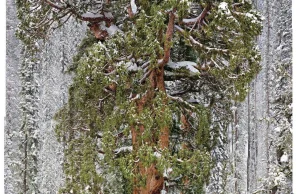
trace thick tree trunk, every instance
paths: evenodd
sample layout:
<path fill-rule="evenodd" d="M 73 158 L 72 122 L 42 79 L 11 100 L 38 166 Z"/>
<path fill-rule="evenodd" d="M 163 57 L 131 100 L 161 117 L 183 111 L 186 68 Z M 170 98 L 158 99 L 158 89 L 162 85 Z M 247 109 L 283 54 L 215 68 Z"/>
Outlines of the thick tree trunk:
<path fill-rule="evenodd" d="M 137 102 L 138 112 L 141 112 L 147 105 L 151 105 L 155 97 L 155 93 L 159 91 L 166 93 L 165 85 L 164 80 L 164 65 L 168 63 L 170 55 L 171 42 L 174 30 L 174 25 L 175 17 L 174 13 L 175 9 L 172 10 L 174 11 L 169 13 L 169 21 L 166 33 L 166 39 L 164 43 L 164 55 L 158 64 L 158 68 L 153 70 L 152 71 L 149 77 L 151 89 L 142 99 Z M 140 188 L 135 185 L 133 190 L 133 194 L 160 194 L 160 191 L 163 189 L 164 179 L 163 175 L 159 172 L 154 164 L 152 164 L 148 167 L 143 167 L 139 161 L 135 168 L 137 173 L 139 173 L 144 177 L 146 177 L 146 183 L 145 187 Z M 155 138 L 150 138 L 148 143 L 157 145 L 161 149 L 167 149 L 169 145 L 169 126 L 163 126 L 160 130 L 158 140 L 155 140 Z M 135 127 L 132 127 L 132 142 L 134 151 L 137 151 L 138 147 L 137 137 L 140 136 L 145 127 L 139 125 L 139 132 L 135 131 Z M 167 104 L 167 98 L 162 102 Z M 136 184 L 137 180 L 134 180 L 134 184 Z M 154 132 L 152 135 L 154 136 Z"/>
<path fill-rule="evenodd" d="M 134 191 L 133 189 L 133 194 L 159 194 L 163 188 L 164 180 L 163 176 L 157 169 L 155 164 L 151 164 L 149 167 L 145 167 L 139 162 L 138 161 L 135 168 L 137 173 L 146 178 L 146 186 L 142 187 L 135 186 Z M 144 97 L 140 99 L 137 103 L 138 112 L 141 112 L 143 109 L 152 104 L 151 102 L 155 99 L 155 93 L 158 91 L 162 92 L 166 92 L 165 87 L 163 75 L 164 76 L 163 67 L 160 68 L 152 71 L 149 77 L 151 85 L 151 89 Z M 169 130 L 168 126 L 165 126 L 160 129 L 160 134 L 158 139 L 154 138 L 151 138 L 147 140 L 149 144 L 153 144 L 157 145 L 162 149 L 168 148 L 169 144 Z M 132 140 L 133 148 L 135 152 L 139 149 L 140 145 L 139 144 L 138 139 L 142 134 L 145 129 L 143 125 L 139 125 L 131 128 L 132 136 Z M 137 184 L 138 179 L 133 181 Z M 167 103 L 166 99 L 163 103 Z M 136 130 L 137 127 L 140 130 Z M 153 132 L 153 137 L 155 135 Z"/>

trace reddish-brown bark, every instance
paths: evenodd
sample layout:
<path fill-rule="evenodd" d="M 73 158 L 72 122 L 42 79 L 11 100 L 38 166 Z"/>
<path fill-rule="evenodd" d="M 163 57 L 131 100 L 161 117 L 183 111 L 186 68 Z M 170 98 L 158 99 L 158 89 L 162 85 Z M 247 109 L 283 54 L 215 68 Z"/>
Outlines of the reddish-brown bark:
<path fill-rule="evenodd" d="M 144 177 L 146 177 L 146 183 L 145 187 L 139 187 L 134 188 L 133 194 L 159 194 L 163 187 L 164 179 L 162 175 L 156 168 L 155 164 L 151 164 L 149 167 L 145 167 L 138 161 L 136 168 L 136 172 L 141 174 Z M 151 101 L 153 101 L 155 96 L 156 88 L 160 91 L 165 92 L 165 86 L 163 77 L 164 73 L 163 71 L 163 67 L 152 71 L 149 77 L 152 90 L 151 90 L 138 101 L 137 102 L 137 108 L 139 113 L 147 106 L 151 105 Z M 162 149 L 168 148 L 169 144 L 169 126 L 165 126 L 160 129 L 160 134 L 157 142 L 153 142 L 156 138 L 151 138 L 147 140 L 149 144 L 153 144 L 157 145 Z M 144 129 L 143 125 L 139 125 L 139 130 L 136 130 L 135 127 L 131 127 L 132 139 L 133 149 L 138 151 L 139 145 L 137 138 L 141 136 Z M 134 181 L 137 182 L 137 180 Z"/>
<path fill-rule="evenodd" d="M 187 115 L 182 114 L 181 117 L 182 128 L 186 131 L 190 128 L 190 124 L 189 124 L 187 119 L 186 116 Z"/>
<path fill-rule="evenodd" d="M 166 39 L 164 43 L 164 56 L 160 64 L 160 67 L 162 67 L 167 63 L 168 63 L 170 57 L 171 47 L 171 41 L 173 36 L 174 30 L 175 18 L 175 14 L 172 12 L 175 12 L 175 9 L 173 9 L 173 11 L 169 13 L 169 21 L 166 34 Z"/>
<path fill-rule="evenodd" d="M 100 29 L 100 27 L 98 23 L 94 23 L 89 26 L 91 31 L 97 39 L 102 40 L 103 40 L 109 35 L 107 31 L 105 30 Z"/>
<path fill-rule="evenodd" d="M 131 6 L 128 6 L 127 9 L 128 15 L 129 13 L 129 18 L 133 18 L 134 16 Z"/>
<path fill-rule="evenodd" d="M 160 63 L 158 68 L 152 70 L 149 77 L 151 88 L 137 103 L 138 112 L 141 112 L 146 106 L 150 106 L 155 97 L 155 92 L 159 91 L 166 92 L 164 80 L 164 65 L 168 63 L 170 56 L 171 41 L 173 36 L 175 16 L 173 12 L 170 12 L 169 16 L 169 20 L 168 27 L 166 33 L 166 39 L 164 43 L 164 55 Z M 148 167 L 144 167 L 139 161 L 135 168 L 136 172 L 141 174 L 144 177 L 146 177 L 146 185 L 143 187 L 135 187 L 132 194 L 159 194 L 163 187 L 164 182 L 164 178 L 162 174 L 156 169 L 156 164 L 152 164 Z M 148 143 L 158 145 L 159 148 L 163 149 L 167 149 L 169 145 L 169 126 L 163 126 L 160 130 L 158 139 L 150 138 Z M 131 128 L 133 149 L 137 150 L 139 146 L 137 139 L 141 134 L 144 130 L 144 126 L 139 126 L 139 132 L 133 127 Z M 167 99 L 165 99 L 163 103 L 167 103 Z M 138 180 L 134 180 L 135 184 Z"/>

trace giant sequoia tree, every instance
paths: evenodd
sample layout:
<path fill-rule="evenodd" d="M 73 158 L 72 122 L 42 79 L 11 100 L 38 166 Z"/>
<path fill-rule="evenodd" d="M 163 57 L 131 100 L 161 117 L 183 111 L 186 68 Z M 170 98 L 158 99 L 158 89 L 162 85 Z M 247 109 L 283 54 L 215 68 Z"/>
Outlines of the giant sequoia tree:
<path fill-rule="evenodd" d="M 231 102 L 243 100 L 247 91 L 247 85 L 259 70 L 260 57 L 255 47 L 254 40 L 261 30 L 261 18 L 248 1 L 240 0 L 171 0 L 155 1 L 141 0 L 101 1 L 91 0 L 87 1 L 65 0 L 17 0 L 18 16 L 21 21 L 17 34 L 34 57 L 43 48 L 36 43 L 42 39 L 46 40 L 50 32 L 61 26 L 72 17 L 78 22 L 87 21 L 89 29 L 88 36 L 83 41 L 78 53 L 74 58 L 74 63 L 69 69 L 75 73 L 74 81 L 69 90 L 69 101 L 56 116 L 58 122 L 57 131 L 58 139 L 66 144 L 64 167 L 66 178 L 65 186 L 61 189 L 60 193 L 132 193 L 136 194 L 176 192 L 189 193 L 203 193 L 214 163 L 211 154 L 222 138 L 219 129 L 225 127 Z"/>

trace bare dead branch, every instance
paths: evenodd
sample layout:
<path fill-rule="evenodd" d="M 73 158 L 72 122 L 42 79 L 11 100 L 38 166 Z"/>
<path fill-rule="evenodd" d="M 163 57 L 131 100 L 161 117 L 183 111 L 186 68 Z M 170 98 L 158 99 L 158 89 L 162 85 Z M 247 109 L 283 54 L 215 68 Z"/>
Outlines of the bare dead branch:
<path fill-rule="evenodd" d="M 170 56 L 171 47 L 171 43 L 174 31 L 175 14 L 173 13 L 177 10 L 174 8 L 169 14 L 169 21 L 166 34 L 166 39 L 164 43 L 164 55 L 162 59 L 163 60 L 159 60 L 159 66 L 162 67 L 166 64 L 168 63 Z"/>

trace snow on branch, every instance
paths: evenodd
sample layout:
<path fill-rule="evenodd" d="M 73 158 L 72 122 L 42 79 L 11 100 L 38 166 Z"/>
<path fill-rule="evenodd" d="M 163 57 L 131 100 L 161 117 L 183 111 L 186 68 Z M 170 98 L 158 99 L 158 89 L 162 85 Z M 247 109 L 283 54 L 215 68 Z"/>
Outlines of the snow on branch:
<path fill-rule="evenodd" d="M 234 11 L 233 14 L 240 16 L 242 16 L 246 17 L 250 19 L 252 23 L 260 23 L 259 18 L 252 13 L 248 12 L 247 13 L 237 12 L 239 11 Z M 262 19 L 264 19 L 263 17 Z"/>
<path fill-rule="evenodd" d="M 220 10 L 226 14 L 226 15 L 230 15 L 231 12 L 230 11 L 228 7 L 228 3 L 224 2 L 221 2 L 218 7 L 219 9 Z"/>
<path fill-rule="evenodd" d="M 180 97 L 176 97 L 168 95 L 168 98 L 172 100 L 177 101 L 193 109 L 196 109 L 196 107 L 190 104 L 181 98 Z"/>
<path fill-rule="evenodd" d="M 143 76 L 139 82 L 139 83 L 143 83 L 151 73 L 152 71 L 153 70 L 148 70 Z"/>
<path fill-rule="evenodd" d="M 204 19 L 206 15 L 207 15 L 209 10 L 210 10 L 210 6 L 207 6 L 201 13 L 198 17 L 194 18 L 187 19 L 183 19 L 182 22 L 185 24 L 193 24 L 199 22 Z"/>
<path fill-rule="evenodd" d="M 137 7 L 135 3 L 135 0 L 131 0 L 131 9 L 133 14 L 135 15 L 137 12 Z"/>
<path fill-rule="evenodd" d="M 56 4 L 49 0 L 44 0 L 44 2 L 45 2 L 52 7 L 59 10 L 63 10 L 65 8 L 61 6 Z"/>
<path fill-rule="evenodd" d="M 62 6 L 55 3 L 50 0 L 43 0 L 43 2 L 45 2 L 50 6 L 55 9 L 62 11 L 66 10 L 71 13 L 77 18 L 83 21 L 93 22 L 97 22 L 106 21 L 111 22 L 114 18 L 111 12 L 103 12 L 103 14 L 97 13 L 87 12 L 83 14 L 78 13 L 72 6 L 68 5 Z"/>
<path fill-rule="evenodd" d="M 173 81 L 182 79 L 197 80 L 200 78 L 198 77 L 202 75 L 201 73 L 199 74 L 190 74 L 183 72 L 174 72 L 170 71 L 167 69 L 165 69 L 165 72 L 164 77 L 165 81 Z"/>
<path fill-rule="evenodd" d="M 192 45 L 193 44 L 200 47 L 201 48 L 203 48 L 209 51 L 213 51 L 227 53 L 229 52 L 228 49 L 213 48 L 211 47 L 206 46 L 197 41 L 190 35 L 189 34 L 187 38 L 191 41 Z M 180 32 L 183 36 L 184 35 L 186 34 L 185 30 L 184 30 L 180 27 L 177 25 L 175 25 L 175 27 L 179 33 Z"/>
<path fill-rule="evenodd" d="M 135 14 L 136 16 L 137 11 L 137 7 L 135 3 L 135 0 L 131 0 L 130 3 L 131 4 L 127 6 L 127 13 L 128 11 L 129 18 L 133 18 L 134 16 Z"/>
<path fill-rule="evenodd" d="M 132 152 L 133 148 L 132 146 L 126 146 L 119 148 L 115 150 L 114 151 L 116 155 L 122 153 L 128 152 Z"/>
<path fill-rule="evenodd" d="M 200 73 L 198 69 L 197 68 L 197 64 L 195 62 L 187 61 L 174 62 L 170 60 L 167 64 L 166 67 L 174 70 L 184 69 L 188 70 L 190 75 L 192 76 L 195 75 L 199 75 Z"/>
<path fill-rule="evenodd" d="M 95 13 L 88 12 L 80 15 L 74 11 L 71 12 L 76 15 L 78 19 L 80 19 L 84 21 L 93 22 L 98 22 L 105 21 L 110 22 L 114 19 L 113 15 L 109 12 L 105 13 L 105 11 L 103 14 Z"/>
<path fill-rule="evenodd" d="M 85 18 L 99 18 L 104 17 L 104 15 L 99 13 L 85 12 L 87 13 L 82 14 L 81 16 Z"/>

